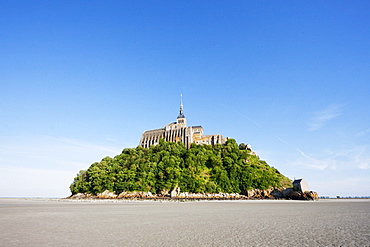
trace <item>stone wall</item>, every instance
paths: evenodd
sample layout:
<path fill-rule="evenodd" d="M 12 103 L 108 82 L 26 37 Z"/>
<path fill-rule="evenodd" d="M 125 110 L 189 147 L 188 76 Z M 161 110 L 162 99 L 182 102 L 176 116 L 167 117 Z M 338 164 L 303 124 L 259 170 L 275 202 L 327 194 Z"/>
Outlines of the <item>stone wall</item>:
<path fill-rule="evenodd" d="M 165 141 L 174 142 L 179 142 L 179 141 L 183 142 L 186 147 L 189 148 L 191 143 L 202 144 L 216 145 L 217 144 L 224 144 L 228 138 L 224 138 L 221 134 L 215 135 L 203 135 L 203 128 L 200 126 L 192 127 L 188 127 L 176 126 L 176 123 L 171 123 L 171 127 L 167 127 L 160 129 L 145 131 L 142 135 L 139 145 L 146 148 L 155 145 L 159 144 L 159 140 L 162 139 Z"/>

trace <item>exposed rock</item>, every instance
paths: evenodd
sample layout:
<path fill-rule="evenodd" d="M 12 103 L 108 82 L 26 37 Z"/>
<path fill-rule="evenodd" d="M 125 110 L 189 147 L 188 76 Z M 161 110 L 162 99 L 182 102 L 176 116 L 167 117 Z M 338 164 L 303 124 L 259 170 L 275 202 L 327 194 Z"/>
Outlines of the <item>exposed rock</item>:
<path fill-rule="evenodd" d="M 176 197 L 181 198 L 186 198 L 186 194 L 182 192 L 183 193 L 181 193 Z"/>
<path fill-rule="evenodd" d="M 161 190 L 159 194 L 164 197 L 171 195 L 169 194 L 169 190 Z"/>
<path fill-rule="evenodd" d="M 271 193 L 272 189 L 268 189 L 266 190 L 262 190 L 261 194 L 264 199 L 266 199 L 270 198 L 271 199 L 272 198 Z"/>
<path fill-rule="evenodd" d="M 270 193 L 271 193 L 272 189 L 263 190 L 261 189 L 254 189 L 246 191 L 243 193 L 247 198 L 252 199 L 273 199 L 273 198 Z"/>
<path fill-rule="evenodd" d="M 290 197 L 290 198 L 287 199 L 291 199 L 296 200 L 300 200 L 304 199 L 302 197 L 302 192 L 294 191 L 293 192 Z"/>
<path fill-rule="evenodd" d="M 313 191 L 306 191 L 304 192 L 296 191 L 292 188 L 288 188 L 282 191 L 282 198 L 286 199 L 299 200 L 318 200 L 319 198 L 318 193 Z M 278 192 L 275 193 L 278 195 Z"/>
<path fill-rule="evenodd" d="M 91 194 L 81 193 L 77 193 L 77 194 L 70 196 L 69 199 L 88 199 L 92 197 L 92 196 Z"/>
<path fill-rule="evenodd" d="M 276 199 L 280 199 L 283 198 L 283 193 L 279 190 L 277 189 L 275 189 L 269 194 Z"/>
<path fill-rule="evenodd" d="M 293 188 L 288 188 L 284 190 L 283 189 L 282 194 L 283 198 L 288 198 L 292 196 L 294 191 Z"/>
<path fill-rule="evenodd" d="M 125 197 L 127 193 L 128 192 L 123 191 L 125 192 L 120 193 L 117 197 L 117 199 L 120 199 L 125 198 Z"/>
<path fill-rule="evenodd" d="M 154 195 L 150 192 L 139 192 L 139 197 L 141 198 L 152 199 L 156 198 L 156 195 Z"/>
<path fill-rule="evenodd" d="M 100 199 L 113 199 L 117 198 L 117 194 L 116 196 L 115 192 L 111 192 L 108 190 L 106 190 L 102 193 L 98 193 L 96 197 Z"/>
<path fill-rule="evenodd" d="M 175 199 L 195 199 L 218 200 L 223 200 L 228 199 L 232 200 L 247 199 L 279 199 L 302 200 L 318 200 L 319 196 L 317 192 L 311 191 L 300 191 L 302 188 L 297 185 L 297 180 L 294 188 L 270 188 L 265 190 L 259 189 L 254 189 L 245 191 L 241 194 L 237 193 L 225 193 L 221 192 L 217 193 L 198 193 L 180 192 L 180 189 L 177 185 L 171 192 L 170 194 L 168 190 L 161 190 L 159 194 L 154 194 L 154 195 L 150 192 L 123 192 L 118 195 L 106 189 L 103 193 L 99 193 L 95 196 L 90 194 L 83 193 L 79 193 L 71 196 L 70 199 L 95 199 L 93 198 L 103 199 L 162 199 L 165 197 Z M 305 183 L 303 188 L 306 188 L 307 183 Z M 304 181 L 302 178 L 299 182 Z"/>
<path fill-rule="evenodd" d="M 318 200 L 319 198 L 319 196 L 317 192 L 311 191 L 305 191 L 302 196 L 304 196 L 302 197 L 306 199 L 304 200 Z"/>

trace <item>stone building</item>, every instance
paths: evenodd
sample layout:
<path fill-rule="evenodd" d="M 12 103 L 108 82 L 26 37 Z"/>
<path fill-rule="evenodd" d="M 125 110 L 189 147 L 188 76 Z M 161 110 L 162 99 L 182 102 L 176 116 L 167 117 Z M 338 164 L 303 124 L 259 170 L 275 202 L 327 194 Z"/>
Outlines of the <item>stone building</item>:
<path fill-rule="evenodd" d="M 293 189 L 296 191 L 302 192 L 309 191 L 308 184 L 304 179 L 295 179 L 293 182 Z"/>
<path fill-rule="evenodd" d="M 219 144 L 224 144 L 228 138 L 224 138 L 221 134 L 215 135 L 204 135 L 204 130 L 202 126 L 187 126 L 187 122 L 183 110 L 182 98 L 180 101 L 180 111 L 176 121 L 168 124 L 163 128 L 145 131 L 142 135 L 139 145 L 143 147 L 149 147 L 153 145 L 157 145 L 162 138 L 164 141 L 177 142 L 182 141 L 188 149 L 192 143 L 201 144 L 208 144 L 212 145 Z"/>

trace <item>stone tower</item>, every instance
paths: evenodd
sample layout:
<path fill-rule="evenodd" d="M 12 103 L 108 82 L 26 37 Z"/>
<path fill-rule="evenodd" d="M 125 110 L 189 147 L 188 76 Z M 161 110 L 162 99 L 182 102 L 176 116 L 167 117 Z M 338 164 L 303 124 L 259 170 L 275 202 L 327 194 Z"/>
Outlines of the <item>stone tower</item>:
<path fill-rule="evenodd" d="M 187 124 L 185 116 L 183 110 L 182 97 L 182 93 L 180 96 L 180 109 L 179 114 L 177 118 L 177 124 L 180 126 L 186 127 L 186 123 Z"/>

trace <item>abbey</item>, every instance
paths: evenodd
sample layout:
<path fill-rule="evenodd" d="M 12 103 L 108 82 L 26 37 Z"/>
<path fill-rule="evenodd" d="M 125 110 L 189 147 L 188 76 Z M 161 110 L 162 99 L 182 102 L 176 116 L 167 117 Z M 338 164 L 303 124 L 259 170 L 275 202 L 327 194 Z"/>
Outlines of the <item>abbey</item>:
<path fill-rule="evenodd" d="M 177 142 L 182 141 L 188 149 L 192 143 L 201 144 L 208 144 L 212 145 L 219 144 L 223 144 L 227 141 L 228 137 L 224 138 L 221 134 L 215 135 L 204 135 L 204 131 L 202 126 L 187 126 L 187 122 L 183 111 L 182 98 L 180 101 L 180 111 L 176 121 L 166 125 L 165 127 L 158 129 L 145 131 L 142 135 L 139 145 L 145 148 L 159 143 L 160 139 L 164 139 L 164 141 Z"/>

